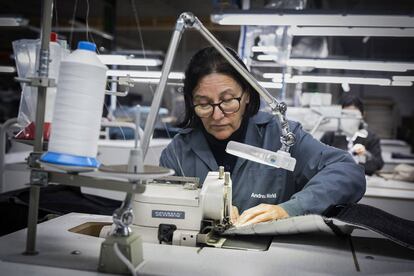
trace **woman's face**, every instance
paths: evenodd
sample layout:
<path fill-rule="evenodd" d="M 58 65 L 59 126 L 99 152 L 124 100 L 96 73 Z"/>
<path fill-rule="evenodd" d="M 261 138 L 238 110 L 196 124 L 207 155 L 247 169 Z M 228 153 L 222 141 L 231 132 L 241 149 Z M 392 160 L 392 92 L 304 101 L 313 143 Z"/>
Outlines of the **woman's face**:
<path fill-rule="evenodd" d="M 214 104 L 234 98 L 242 97 L 240 103 L 240 108 L 237 112 L 230 114 L 225 114 L 216 106 L 213 113 L 208 117 L 200 118 L 207 132 L 214 136 L 216 139 L 223 140 L 228 138 L 240 127 L 243 115 L 245 111 L 247 103 L 249 103 L 249 93 L 243 93 L 243 91 L 239 84 L 232 78 L 226 75 L 218 73 L 212 73 L 202 78 L 194 90 L 193 99 L 193 104 Z"/>

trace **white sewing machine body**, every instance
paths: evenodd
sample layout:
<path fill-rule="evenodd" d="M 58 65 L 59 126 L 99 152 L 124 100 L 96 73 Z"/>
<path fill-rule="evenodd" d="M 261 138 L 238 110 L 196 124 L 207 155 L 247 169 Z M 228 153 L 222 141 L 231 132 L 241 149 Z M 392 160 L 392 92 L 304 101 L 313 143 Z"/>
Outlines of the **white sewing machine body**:
<path fill-rule="evenodd" d="M 157 227 L 161 224 L 167 223 L 170 224 L 175 224 L 179 229 L 197 230 L 199 227 L 201 219 L 201 214 L 199 194 L 200 190 L 198 189 L 192 190 L 186 189 L 182 184 L 166 184 L 150 183 L 146 185 L 146 191 L 142 194 L 136 194 L 133 204 L 135 218 L 134 223 L 135 225 L 148 227 Z"/>
<path fill-rule="evenodd" d="M 133 206 L 135 216 L 133 224 L 137 226 L 158 228 L 160 224 L 166 224 L 175 225 L 178 230 L 201 231 L 201 222 L 206 219 L 214 221 L 218 224 L 227 224 L 230 212 L 232 196 L 232 191 L 230 177 L 226 180 L 223 173 L 221 177 L 219 172 L 209 172 L 201 188 L 195 183 L 182 183 L 178 184 L 168 183 L 151 182 L 147 184 L 145 192 L 135 195 Z"/>

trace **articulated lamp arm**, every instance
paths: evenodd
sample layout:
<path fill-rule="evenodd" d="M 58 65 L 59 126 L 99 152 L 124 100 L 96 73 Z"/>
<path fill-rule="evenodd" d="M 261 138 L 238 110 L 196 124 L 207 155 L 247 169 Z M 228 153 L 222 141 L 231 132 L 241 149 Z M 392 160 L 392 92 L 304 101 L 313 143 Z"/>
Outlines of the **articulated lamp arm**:
<path fill-rule="evenodd" d="M 295 161 L 289 154 L 290 147 L 294 145 L 295 141 L 295 135 L 289 130 L 289 126 L 285 116 L 287 107 L 285 103 L 280 103 L 265 89 L 260 85 L 257 81 L 226 49 L 204 26 L 194 14 L 186 12 L 180 15 L 177 21 L 175 28 L 167 53 L 163 67 L 160 82 L 157 87 L 146 124 L 143 138 L 141 144 L 143 155 L 145 157 L 154 128 L 156 117 L 158 113 L 163 93 L 167 83 L 167 79 L 170 72 L 172 63 L 183 32 L 186 28 L 193 28 L 199 31 L 204 38 L 238 71 L 241 75 L 262 97 L 266 101 L 270 107 L 273 115 L 277 116 L 281 124 L 282 134 L 280 138 L 282 145 L 281 149 L 276 154 L 276 158 L 280 153 L 283 160 L 289 159 L 289 165 L 284 166 L 282 160 L 282 167 L 279 162 L 275 162 L 274 166 L 285 168 L 289 170 L 293 170 Z M 237 155 L 239 153 L 230 150 L 229 153 Z M 249 158 L 244 155 L 243 158 Z M 273 160 L 274 158 L 269 159 Z"/>
<path fill-rule="evenodd" d="M 186 20 L 185 14 L 181 14 L 176 23 L 174 31 L 169 45 L 162 69 L 161 74 L 160 81 L 156 89 L 148 117 L 146 121 L 144 132 L 141 142 L 141 147 L 144 160 L 148 150 L 150 141 L 155 127 L 155 124 L 166 85 L 167 85 L 168 76 L 171 70 L 172 65 L 176 52 L 179 43 L 181 39 L 182 34 L 187 25 Z"/>
<path fill-rule="evenodd" d="M 241 75 L 262 97 L 270 107 L 273 115 L 278 116 L 282 129 L 282 134 L 281 138 L 282 146 L 282 150 L 288 152 L 290 148 L 295 142 L 295 138 L 294 134 L 290 132 L 287 120 L 285 114 L 287 109 L 287 105 L 283 102 L 279 103 L 266 89 L 261 86 L 248 70 L 244 68 L 206 28 L 204 26 L 194 15 L 190 14 L 194 19 L 193 27 L 198 30 L 209 43 L 231 64 Z"/>

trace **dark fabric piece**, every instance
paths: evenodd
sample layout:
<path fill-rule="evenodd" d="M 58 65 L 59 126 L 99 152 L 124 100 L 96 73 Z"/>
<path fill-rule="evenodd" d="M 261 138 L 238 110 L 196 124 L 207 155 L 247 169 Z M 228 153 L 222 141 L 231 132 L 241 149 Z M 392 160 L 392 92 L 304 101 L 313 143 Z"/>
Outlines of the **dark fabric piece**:
<path fill-rule="evenodd" d="M 232 173 L 237 160 L 237 157 L 233 155 L 227 153 L 225 150 L 229 141 L 243 142 L 246 134 L 247 128 L 247 121 L 244 117 L 240 126 L 228 139 L 222 140 L 217 139 L 212 135 L 207 132 L 204 127 L 202 127 L 203 133 L 207 141 L 211 151 L 213 154 L 215 159 L 218 166 L 224 166 L 225 171 Z"/>
<path fill-rule="evenodd" d="M 74 187 L 62 185 L 51 185 L 40 189 L 39 208 L 38 222 L 42 222 L 47 214 L 61 215 L 73 212 L 94 214 L 107 215 L 112 215 L 114 210 L 121 205 L 120 201 L 105 198 L 97 196 L 82 194 L 79 187 Z M 14 191 L 0 195 L 0 235 L 4 235 L 27 227 L 27 220 L 30 191 L 29 187 L 21 190 Z"/>
<path fill-rule="evenodd" d="M 368 134 L 367 138 L 358 137 L 354 142 L 354 144 L 360 144 L 364 145 L 366 149 L 372 156 L 368 157 L 366 162 L 362 164 L 364 167 L 366 175 L 371 175 L 382 168 L 384 164 L 381 153 L 380 140 L 378 136 L 374 133 L 368 130 Z M 347 145 L 348 143 L 345 135 L 339 135 L 334 132 L 327 132 L 321 137 L 320 141 L 328 145 L 347 151 Z"/>
<path fill-rule="evenodd" d="M 410 160 L 414 159 L 414 154 L 409 154 L 396 152 L 392 152 L 391 154 L 391 158 L 402 159 L 406 159 Z"/>
<path fill-rule="evenodd" d="M 26 205 L 18 204 L 11 200 L 6 199 L 4 200 L 0 200 L 0 236 L 1 236 L 23 229 L 27 227 L 28 213 L 28 208 Z M 41 210 L 39 210 L 38 216 L 39 222 L 43 221 L 43 220 L 48 213 Z"/>
<path fill-rule="evenodd" d="M 375 232 L 403 246 L 414 250 L 414 221 L 406 220 L 388 213 L 380 209 L 370 206 L 362 204 L 349 204 L 342 209 L 334 218 L 338 219 L 344 222 L 356 225 Z"/>

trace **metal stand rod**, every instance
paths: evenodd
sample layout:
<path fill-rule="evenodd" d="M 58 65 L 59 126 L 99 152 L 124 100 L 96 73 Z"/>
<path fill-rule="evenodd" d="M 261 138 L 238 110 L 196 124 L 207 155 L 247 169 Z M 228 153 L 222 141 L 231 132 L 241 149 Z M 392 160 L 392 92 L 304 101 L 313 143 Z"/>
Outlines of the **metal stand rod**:
<path fill-rule="evenodd" d="M 141 141 L 141 147 L 144 159 L 147 153 L 149 145 L 155 126 L 155 122 L 159 111 L 160 105 L 164 92 L 167 82 L 169 73 L 171 70 L 172 65 L 178 45 L 181 39 L 181 36 L 185 26 L 185 23 L 182 14 L 177 21 L 173 35 L 169 45 L 163 66 L 161 74 L 160 81 L 156 89 L 149 114 L 146 122 L 144 131 L 144 135 Z"/>
<path fill-rule="evenodd" d="M 29 207 L 28 220 L 27 236 L 26 245 L 26 249 L 24 253 L 26 255 L 35 255 L 39 252 L 36 251 L 36 242 L 37 226 L 38 210 L 40 191 L 40 187 L 38 186 L 31 186 L 30 189 Z"/>
<path fill-rule="evenodd" d="M 51 28 L 53 4 L 53 0 L 44 0 L 43 5 L 42 31 L 41 38 L 41 46 L 39 56 L 39 69 L 38 73 L 40 78 L 46 80 L 48 83 L 49 51 L 49 47 Z M 28 217 L 27 239 L 26 244 L 26 250 L 24 254 L 31 255 L 37 254 L 36 247 L 36 241 L 37 223 L 39 202 L 40 188 L 39 186 L 31 185 L 30 190 L 29 212 Z M 40 155 L 43 149 L 43 130 L 45 110 L 46 100 L 47 85 L 38 86 L 35 126 L 35 132 L 34 153 Z M 35 162 L 30 165 L 36 168 L 41 167 Z"/>

